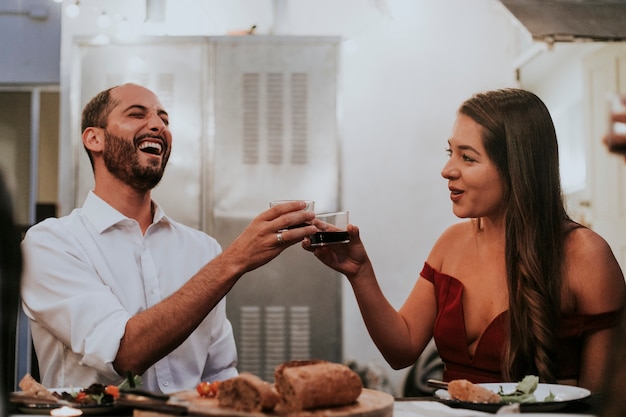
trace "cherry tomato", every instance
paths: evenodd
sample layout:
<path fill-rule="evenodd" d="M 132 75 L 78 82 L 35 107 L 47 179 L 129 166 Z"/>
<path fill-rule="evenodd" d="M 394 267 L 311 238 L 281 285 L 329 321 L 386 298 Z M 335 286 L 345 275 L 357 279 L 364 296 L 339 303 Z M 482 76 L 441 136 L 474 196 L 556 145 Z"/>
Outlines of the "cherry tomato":
<path fill-rule="evenodd" d="M 203 397 L 212 397 L 216 396 L 220 382 L 221 381 L 215 381 L 211 382 L 203 381 L 198 384 L 196 388 L 198 393 Z"/>
<path fill-rule="evenodd" d="M 111 395 L 114 399 L 118 399 L 119 397 L 119 387 L 112 385 L 107 385 L 104 390 L 105 394 Z"/>
<path fill-rule="evenodd" d="M 207 397 L 211 396 L 212 393 L 211 388 L 211 383 L 206 381 L 202 381 L 197 385 L 196 389 L 200 396 L 203 397 Z"/>
<path fill-rule="evenodd" d="M 87 396 L 87 394 L 83 391 L 79 391 L 81 392 L 78 392 L 75 398 L 76 403 L 77 402 L 81 402 L 85 400 Z"/>

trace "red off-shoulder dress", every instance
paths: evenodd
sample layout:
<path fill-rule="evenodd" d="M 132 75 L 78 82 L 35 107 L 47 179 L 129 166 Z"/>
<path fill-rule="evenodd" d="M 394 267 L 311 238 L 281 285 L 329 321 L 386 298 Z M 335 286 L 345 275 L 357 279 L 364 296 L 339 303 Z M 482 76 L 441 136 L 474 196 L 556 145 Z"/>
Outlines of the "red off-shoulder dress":
<path fill-rule="evenodd" d="M 478 342 L 474 355 L 470 355 L 467 342 L 462 298 L 463 284 L 455 278 L 439 272 L 433 268 L 426 262 L 420 275 L 434 284 L 437 300 L 438 311 L 434 328 L 434 338 L 441 358 L 445 365 L 443 378 L 446 382 L 455 379 L 467 379 L 473 383 L 502 382 L 501 357 L 502 351 L 507 335 L 508 312 L 506 311 L 497 316 L 485 329 Z M 589 315 L 581 314 L 562 314 L 559 336 L 558 370 L 557 379 L 578 379 L 579 367 L 583 337 L 586 333 L 615 326 L 619 319 L 619 311 L 610 311 L 605 313 Z"/>

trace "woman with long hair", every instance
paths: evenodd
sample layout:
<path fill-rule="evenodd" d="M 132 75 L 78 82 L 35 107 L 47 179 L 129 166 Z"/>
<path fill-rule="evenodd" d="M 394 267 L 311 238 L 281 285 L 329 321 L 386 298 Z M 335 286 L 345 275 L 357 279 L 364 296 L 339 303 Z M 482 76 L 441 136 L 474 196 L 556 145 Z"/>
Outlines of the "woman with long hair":
<path fill-rule="evenodd" d="M 560 182 L 557 136 L 547 107 L 535 94 L 519 89 L 503 89 L 476 94 L 461 105 L 448 144 L 449 159 L 441 173 L 447 181 L 454 214 L 465 220 L 449 227 L 436 242 L 408 298 L 398 311 L 387 301 L 381 290 L 356 226 L 349 224 L 350 244 L 314 247 L 306 239 L 303 246 L 327 265 L 345 275 L 351 284 L 370 335 L 389 364 L 396 369 L 412 365 L 433 336 L 445 366 L 444 380 L 465 378 L 473 382 L 519 381 L 526 375 L 538 375 L 542 382 L 578 385 L 596 391 L 600 389 L 610 341 L 624 302 L 625 286 L 623 274 L 609 246 L 601 236 L 570 219 L 565 210 Z"/>

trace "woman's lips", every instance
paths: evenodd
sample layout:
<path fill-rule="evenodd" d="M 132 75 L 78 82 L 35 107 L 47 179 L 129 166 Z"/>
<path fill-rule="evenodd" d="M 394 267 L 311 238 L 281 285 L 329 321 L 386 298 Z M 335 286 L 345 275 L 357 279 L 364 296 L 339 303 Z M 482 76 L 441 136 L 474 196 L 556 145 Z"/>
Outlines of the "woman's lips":
<path fill-rule="evenodd" d="M 450 192 L 450 198 L 453 202 L 457 202 L 461 199 L 463 195 L 463 191 L 461 190 L 456 189 L 452 188 L 449 188 Z"/>

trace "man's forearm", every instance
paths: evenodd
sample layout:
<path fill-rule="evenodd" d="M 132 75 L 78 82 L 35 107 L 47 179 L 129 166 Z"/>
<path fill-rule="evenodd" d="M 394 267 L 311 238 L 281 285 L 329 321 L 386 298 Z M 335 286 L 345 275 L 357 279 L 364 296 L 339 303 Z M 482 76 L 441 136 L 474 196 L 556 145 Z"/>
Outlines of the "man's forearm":
<path fill-rule="evenodd" d="M 121 376 L 129 372 L 139 375 L 143 374 L 148 368 L 182 344 L 204 319 L 231 289 L 241 275 L 239 271 L 226 262 L 222 254 L 206 265 L 183 286 L 176 292 L 158 304 L 132 317 L 127 323 L 114 364 L 115 369 Z"/>

